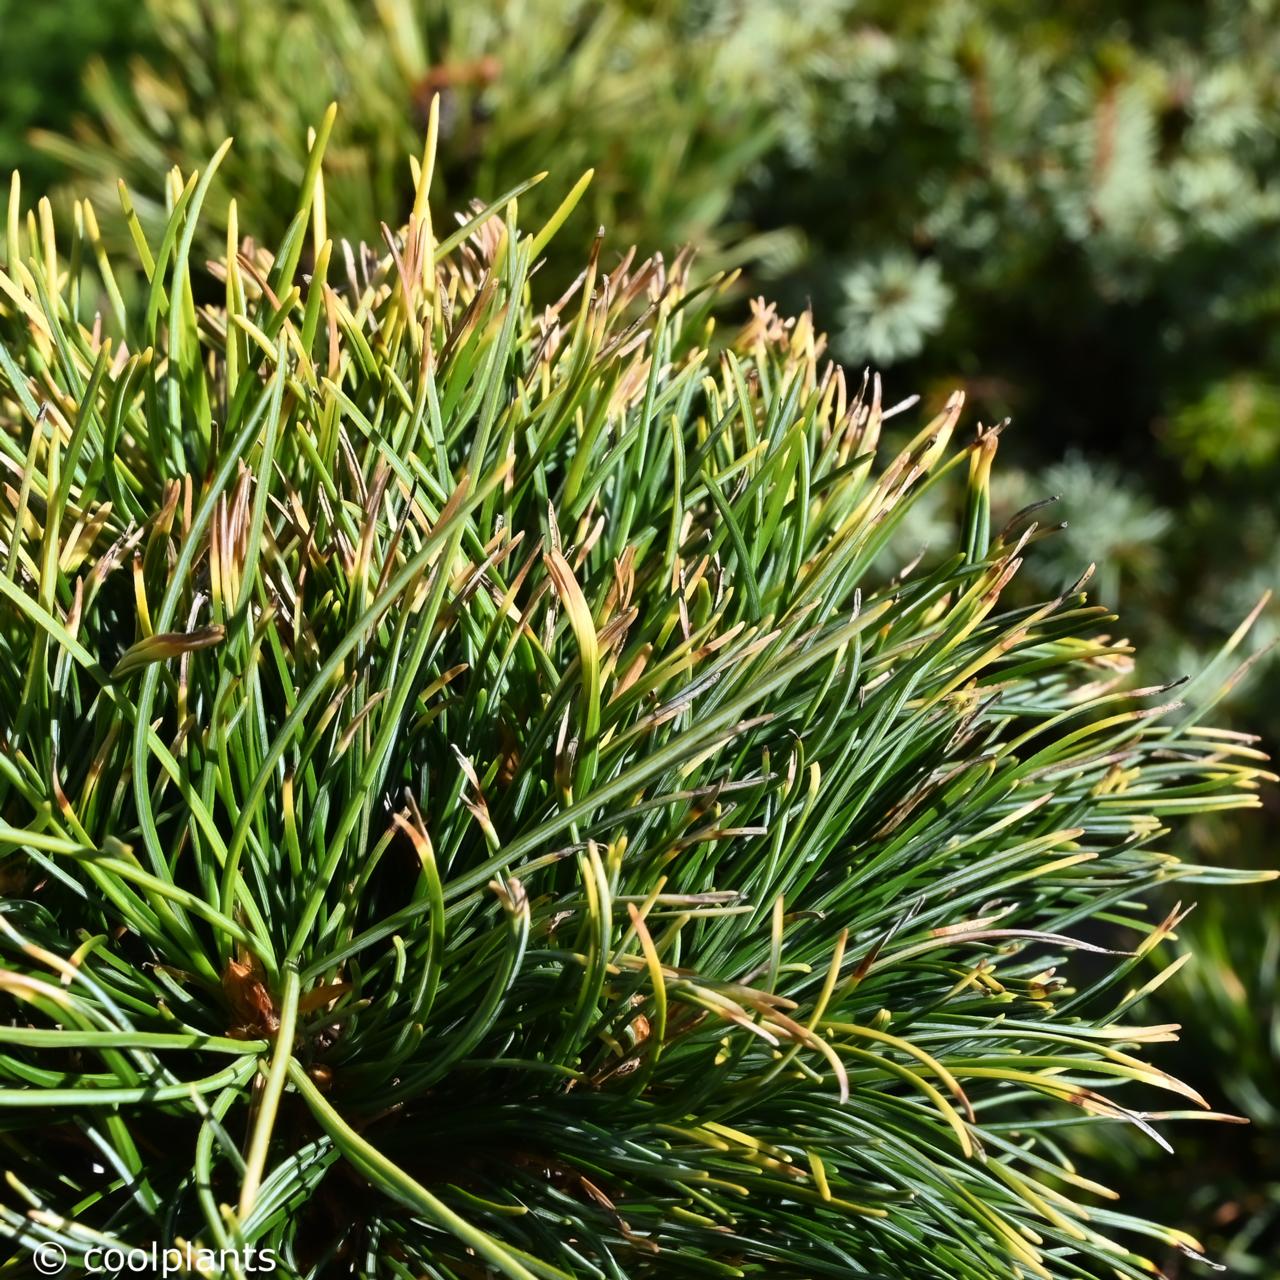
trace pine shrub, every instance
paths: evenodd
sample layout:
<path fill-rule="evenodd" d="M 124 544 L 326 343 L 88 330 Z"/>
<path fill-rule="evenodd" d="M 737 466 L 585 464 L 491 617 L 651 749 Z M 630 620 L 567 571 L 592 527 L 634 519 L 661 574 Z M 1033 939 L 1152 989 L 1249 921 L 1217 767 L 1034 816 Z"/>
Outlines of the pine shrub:
<path fill-rule="evenodd" d="M 403 157 L 417 148 L 433 94 L 442 98 L 436 184 L 458 206 L 461 198 L 492 199 L 540 168 L 573 175 L 591 165 L 596 176 L 571 228 L 588 235 L 599 222 L 644 252 L 696 240 L 705 260 L 713 242 L 736 260 L 794 246 L 789 233 L 759 236 L 733 224 L 733 200 L 745 173 L 774 145 L 782 124 L 775 109 L 807 60 L 834 28 L 834 16 L 819 4 L 799 13 L 783 0 L 752 0 L 751 5 L 634 4 L 627 0 L 494 0 L 480 5 L 441 0 L 224 0 L 213 6 L 182 0 L 142 0 L 140 7 L 158 48 L 128 60 L 91 62 L 84 77 L 87 106 L 69 128 L 35 135 L 41 153 L 71 172 L 80 195 L 93 192 L 105 212 L 115 208 L 115 182 L 125 176 L 142 226 L 158 236 L 167 217 L 164 171 L 173 164 L 189 173 L 230 134 L 237 144 L 213 184 L 199 233 L 201 248 L 220 245 L 228 196 L 236 194 L 243 223 L 273 245 L 284 234 L 307 157 L 308 131 L 334 97 L 344 104 L 331 145 L 326 194 L 328 224 L 338 237 L 376 239 L 381 219 L 395 225 L 408 216 Z M 570 253 L 562 264 L 553 244 L 547 269 L 565 286 L 582 264 Z M 541 221 L 556 207 L 549 190 L 529 192 L 529 211 Z M 127 244 L 115 217 L 102 226 L 109 242 Z"/>
<path fill-rule="evenodd" d="M 1199 1248 L 1180 1230 L 1135 1218 L 1068 1153 L 1078 1127 L 1132 1126 L 1149 1140 L 1206 1103 L 1148 1059 L 1175 1028 L 1140 1023 L 1146 957 L 1178 924 L 1142 906 L 1156 886 L 1228 876 L 1179 861 L 1167 826 L 1186 814 L 1256 805 L 1257 753 L 1163 689 L 1130 687 L 1131 650 L 1078 584 L 1035 607 L 1001 601 L 1037 534 L 1031 513 L 993 532 L 988 490 L 998 433 L 960 431 L 958 396 L 891 458 L 876 449 L 885 420 L 911 411 L 828 361 L 812 321 L 759 304 L 732 338 L 714 326 L 725 277 L 691 285 L 688 259 L 615 255 L 597 238 L 567 293 L 546 292 L 537 265 L 583 187 L 530 233 L 511 198 L 443 227 L 430 210 L 435 115 L 406 226 L 373 253 L 325 237 L 321 162 L 332 114 L 318 131 L 294 219 L 274 253 L 240 236 L 234 204 L 222 260 L 195 266 L 202 204 L 225 152 L 171 191 L 172 214 L 158 239 L 132 221 L 145 305 L 126 307 L 88 202 L 61 244 L 46 202 L 27 212 L 14 181 L 0 284 L 0 991 L 0 1146 L 5 1174 L 0 1227 L 19 1253 L 57 1244 L 75 1261 L 102 1245 L 271 1250 L 280 1274 L 463 1278 L 748 1276 L 944 1278 L 1150 1276 L 1152 1253 Z M 916 567 L 886 561 L 896 528 L 951 479 L 961 480 L 946 549 Z"/>

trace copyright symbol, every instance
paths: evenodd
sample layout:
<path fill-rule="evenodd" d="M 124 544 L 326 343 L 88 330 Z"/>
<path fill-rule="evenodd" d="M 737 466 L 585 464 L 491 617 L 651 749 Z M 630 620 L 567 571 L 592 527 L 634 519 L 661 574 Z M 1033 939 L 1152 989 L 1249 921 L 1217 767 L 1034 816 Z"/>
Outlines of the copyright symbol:
<path fill-rule="evenodd" d="M 59 1244 L 52 1242 L 46 1242 L 37 1247 L 33 1255 L 34 1265 L 39 1272 L 44 1275 L 55 1275 L 65 1268 L 67 1260 L 66 1252 Z"/>

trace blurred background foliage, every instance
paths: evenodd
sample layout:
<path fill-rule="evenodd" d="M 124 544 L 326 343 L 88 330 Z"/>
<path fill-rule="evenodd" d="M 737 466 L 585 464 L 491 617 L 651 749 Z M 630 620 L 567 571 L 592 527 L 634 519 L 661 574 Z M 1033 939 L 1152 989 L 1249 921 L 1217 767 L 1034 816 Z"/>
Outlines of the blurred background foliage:
<path fill-rule="evenodd" d="M 0 168 L 7 170 L 20 165 L 26 178 L 40 190 L 61 172 L 60 166 L 33 146 L 28 134 L 34 127 L 66 128 L 75 113 L 85 108 L 89 97 L 82 82 L 83 67 L 94 56 L 116 63 L 135 54 L 145 55 L 152 49 L 150 16 L 133 0 L 60 0 L 56 3 L 31 4 L 29 0 L 0 0 Z"/>
<path fill-rule="evenodd" d="M 742 181 L 777 145 L 783 128 L 778 103 L 815 86 L 802 78 L 819 48 L 838 31 L 838 8 L 824 0 L 795 17 L 781 0 L 752 0 L 747 21 L 726 21 L 720 5 L 600 3 L 596 0 L 499 0 L 481 5 L 419 0 L 145 0 L 157 56 L 90 59 L 83 78 L 88 107 L 71 131 L 41 128 L 32 137 L 39 151 L 93 191 L 100 210 L 116 206 L 115 181 L 126 178 L 143 224 L 155 228 L 165 217 L 165 169 L 204 161 L 228 135 L 237 140 L 209 195 L 212 228 L 225 216 L 228 190 L 240 191 L 239 222 L 272 243 L 282 235 L 305 167 L 306 135 L 334 99 L 342 108 L 325 164 L 329 230 L 354 239 L 379 240 L 381 220 L 396 225 L 411 192 L 407 156 L 420 154 L 430 99 L 442 95 L 441 148 L 437 177 L 443 189 L 490 200 L 537 171 L 553 170 L 553 180 L 523 202 L 550 213 L 571 181 L 592 166 L 596 176 L 576 215 L 574 248 L 559 251 L 568 262 L 579 262 L 583 235 L 606 225 L 611 243 L 650 250 L 697 242 L 713 260 L 730 243 L 737 259 L 782 252 L 796 239 L 789 230 L 758 239 L 732 219 Z"/>
<path fill-rule="evenodd" d="M 123 236 L 115 179 L 125 177 L 142 222 L 156 226 L 166 210 L 165 169 L 198 167 L 228 134 L 237 138 L 205 210 L 225 220 L 227 188 L 253 194 L 238 207 L 239 226 L 278 239 L 303 171 L 308 128 L 334 98 L 342 107 L 326 166 L 330 232 L 371 240 L 405 208 L 409 154 L 418 152 L 430 97 L 442 94 L 441 179 L 447 192 L 491 198 L 542 168 L 551 177 L 520 200 L 545 217 L 586 167 L 595 177 L 546 271 L 563 282 L 598 224 L 608 228 L 606 253 L 697 244 L 704 269 L 741 265 L 743 289 L 813 308 L 839 359 L 880 369 L 893 396 L 918 388 L 932 402 L 960 384 L 983 421 L 1015 419 L 1004 445 L 1020 463 L 995 497 L 1004 514 L 1051 495 L 1043 520 L 1068 526 L 1039 545 L 1026 576 L 1043 593 L 1098 560 L 1097 595 L 1121 609 L 1124 632 L 1143 646 L 1145 678 L 1200 670 L 1280 572 L 1280 0 L 646 0 L 142 0 L 68 0 L 36 6 L 0 0 L 0 170 L 20 165 L 30 183 L 90 194 L 107 236 Z M 1280 902 L 1263 891 L 1249 901 L 1209 896 L 1181 930 L 1201 954 L 1158 993 L 1155 1014 L 1185 1024 L 1182 1071 L 1255 1124 L 1235 1131 L 1184 1130 L 1152 1198 L 1176 1197 L 1238 1275 L 1280 1276 Z M 1268 605 L 1239 651 L 1261 659 L 1226 704 L 1273 751 L 1280 742 L 1280 674 L 1263 651 L 1276 635 L 1276 608 Z M 1280 820 L 1272 794 L 1269 824 L 1201 823 L 1202 849 L 1273 865 Z M 1133 1172 L 1120 1138 L 1102 1157 Z M 54 200 L 64 219 L 75 212 L 65 193 Z M 927 511 L 912 535 L 929 541 Z"/>

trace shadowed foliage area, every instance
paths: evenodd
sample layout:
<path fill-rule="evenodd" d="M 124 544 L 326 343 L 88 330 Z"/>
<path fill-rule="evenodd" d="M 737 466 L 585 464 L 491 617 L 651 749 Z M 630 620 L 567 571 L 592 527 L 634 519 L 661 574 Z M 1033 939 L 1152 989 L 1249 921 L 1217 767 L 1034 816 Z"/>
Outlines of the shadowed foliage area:
<path fill-rule="evenodd" d="M 76 113 L 87 109 L 90 95 L 82 82 L 84 67 L 94 57 L 117 63 L 128 57 L 155 52 L 148 14 L 132 0 L 63 0 L 47 4 L 30 4 L 22 0 L 0 0 L 0 172 L 19 165 L 29 177 L 45 183 L 62 173 L 62 165 L 33 144 L 28 136 L 32 130 L 60 131 L 69 128 Z"/>

